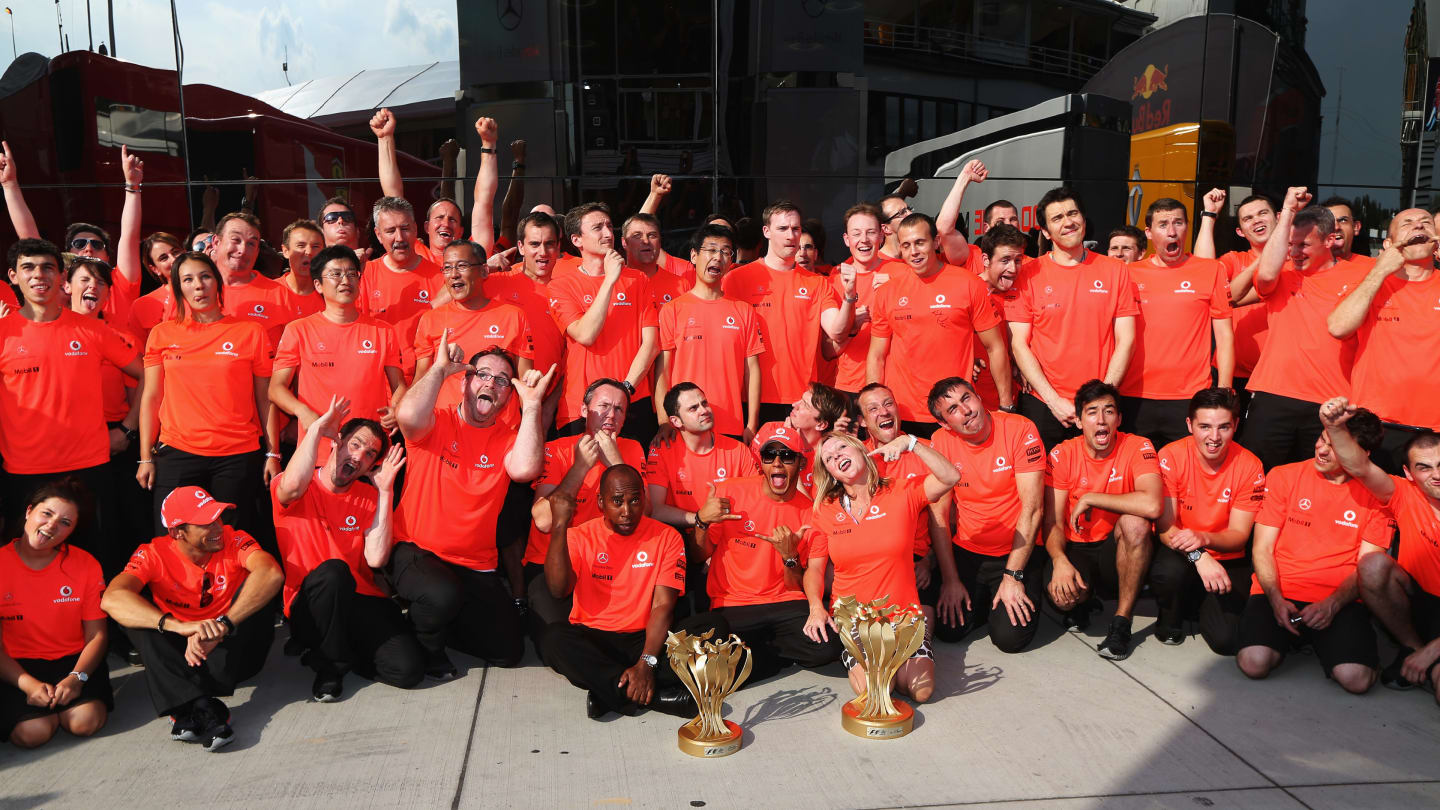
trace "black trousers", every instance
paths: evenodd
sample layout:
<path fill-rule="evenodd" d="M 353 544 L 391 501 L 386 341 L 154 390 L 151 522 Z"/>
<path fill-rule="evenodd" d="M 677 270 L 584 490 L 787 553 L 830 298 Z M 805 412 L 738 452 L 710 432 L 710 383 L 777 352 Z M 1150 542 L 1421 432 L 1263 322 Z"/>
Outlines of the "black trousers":
<path fill-rule="evenodd" d="M 633 714 L 640 709 L 626 694 L 625 688 L 618 685 L 620 676 L 638 661 L 644 647 L 646 631 L 620 632 L 606 631 L 567 622 L 557 624 L 547 629 L 542 638 L 542 656 L 552 669 L 565 677 L 575 686 L 590 692 L 608 709 L 623 714 Z M 730 629 L 723 619 L 707 613 L 704 617 L 693 617 L 672 626 L 672 630 L 701 634 L 711 629 L 717 637 L 729 636 Z M 663 647 L 659 654 L 660 662 L 655 671 L 656 691 L 680 684 L 679 678 L 670 666 Z"/>
<path fill-rule="evenodd" d="M 105 464 L 75 470 L 41 474 L 5 474 L 5 489 L 3 494 L 5 539 L 19 537 L 23 532 L 25 510 L 31 496 L 43 486 L 67 476 L 74 476 L 85 486 L 93 500 L 93 504 L 83 505 L 79 523 L 69 541 L 93 554 L 101 564 L 103 573 L 108 577 L 119 572 L 140 541 L 127 538 L 118 531 L 117 521 L 118 507 L 109 465 Z M 113 570 L 106 564 L 114 565 L 118 559 L 118 567 Z"/>
<path fill-rule="evenodd" d="M 1167 444 L 1187 436 L 1186 420 L 1188 416 L 1189 400 L 1164 400 L 1122 396 L 1119 405 L 1121 413 L 1121 430 L 1148 438 L 1157 450 Z"/>
<path fill-rule="evenodd" d="M 1116 558 L 1116 540 L 1113 534 L 1099 542 L 1088 543 L 1066 542 L 1064 551 L 1066 558 L 1079 574 L 1091 596 L 1097 598 L 1118 598 L 1119 583 L 1118 568 Z M 1043 548 L 1037 548 L 1036 552 L 1046 554 L 1044 573 L 1044 584 L 1048 598 L 1048 586 L 1053 577 L 1053 562 Z"/>
<path fill-rule="evenodd" d="M 1315 444 L 1322 431 L 1318 403 L 1257 391 L 1253 395 L 1245 417 L 1240 443 L 1259 457 L 1266 472 L 1279 465 L 1305 460 L 1313 456 Z"/>
<path fill-rule="evenodd" d="M 526 563 L 523 570 L 529 604 L 529 613 L 527 619 L 527 630 L 530 635 L 538 653 L 543 657 L 544 653 L 541 641 L 548 627 L 562 625 L 568 621 L 572 606 L 572 597 L 556 598 L 550 592 L 544 576 L 544 566 L 531 563 Z"/>
<path fill-rule="evenodd" d="M 1249 597 L 1253 567 L 1248 557 L 1220 560 L 1232 583 L 1228 593 L 1218 594 L 1207 592 L 1195 565 L 1189 562 L 1184 555 L 1162 544 L 1157 543 L 1151 565 L 1149 583 L 1157 604 L 1156 633 L 1178 630 L 1185 616 L 1197 609 L 1201 635 L 1215 654 L 1234 656 L 1238 650 L 1238 635 L 1240 620 Z"/>
<path fill-rule="evenodd" d="M 236 510 L 223 516 L 226 523 L 250 533 L 273 556 L 278 556 L 273 537 L 273 522 L 268 532 L 261 527 L 256 512 L 257 493 L 262 487 L 262 476 L 265 458 L 260 449 L 232 455 L 211 457 L 193 454 L 171 446 L 161 445 L 154 451 L 155 475 L 153 490 L 153 537 L 166 533 L 159 516 L 162 503 L 172 490 L 181 486 L 201 486 L 219 501 L 236 504 Z M 267 534 L 272 538 L 267 546 L 265 541 Z"/>
<path fill-rule="evenodd" d="M 424 677 L 425 657 L 412 628 L 395 603 L 387 598 L 357 594 L 354 576 L 344 561 L 333 559 L 320 564 L 305 577 L 291 607 L 292 634 L 311 649 L 304 662 L 318 672 L 342 673 L 352 671 L 380 682 L 403 688 L 415 687 Z"/>
<path fill-rule="evenodd" d="M 902 420 L 901 427 L 903 432 L 928 440 L 937 431 L 939 426 L 937 422 L 931 421 L 925 422 Z"/>
<path fill-rule="evenodd" d="M 793 664 L 805 668 L 816 668 L 838 660 L 842 646 L 834 631 L 828 632 L 828 641 L 816 643 L 806 636 L 802 630 L 809 615 L 808 603 L 803 599 L 785 602 L 742 606 L 718 607 L 709 613 L 696 615 L 692 620 L 702 624 L 717 623 L 720 618 L 750 649 L 755 661 L 746 685 L 764 680 Z"/>
<path fill-rule="evenodd" d="M 269 615 L 262 611 L 237 624 L 235 633 L 225 639 L 210 653 L 201 666 L 193 667 L 185 661 L 187 637 L 145 628 L 126 628 L 126 632 L 144 659 L 147 688 L 158 716 L 172 715 L 200 697 L 224 697 L 233 694 L 236 685 L 253 677 L 262 669 L 273 640 L 274 624 Z"/>
<path fill-rule="evenodd" d="M 943 642 L 959 642 L 983 625 L 988 627 L 992 642 L 1001 652 L 1016 653 L 1023 651 L 1033 640 L 1037 630 L 1043 589 L 1046 556 L 1043 548 L 1036 548 L 1027 562 L 1024 582 L 1025 592 L 1035 607 L 1028 622 L 1020 625 L 1012 624 L 1009 614 L 1003 606 L 992 610 L 991 605 L 1004 577 L 1009 555 L 991 556 L 979 554 L 951 543 L 960 580 L 970 597 L 971 606 L 963 611 L 963 625 L 951 626 L 936 618 L 935 636 Z"/>
<path fill-rule="evenodd" d="M 1031 420 L 1037 427 L 1042 442 L 1047 452 L 1062 441 L 1080 435 L 1080 429 L 1063 425 L 1055 419 L 1048 406 L 1032 394 L 1022 393 L 1018 398 L 1018 407 L 1020 414 Z"/>
<path fill-rule="evenodd" d="M 389 580 L 397 595 L 410 602 L 409 617 L 421 646 L 430 653 L 441 653 L 447 646 L 499 666 L 514 666 L 523 655 L 523 635 L 520 616 L 503 576 L 497 572 L 480 572 L 450 563 L 410 542 L 397 542 L 394 547 L 388 568 Z"/>

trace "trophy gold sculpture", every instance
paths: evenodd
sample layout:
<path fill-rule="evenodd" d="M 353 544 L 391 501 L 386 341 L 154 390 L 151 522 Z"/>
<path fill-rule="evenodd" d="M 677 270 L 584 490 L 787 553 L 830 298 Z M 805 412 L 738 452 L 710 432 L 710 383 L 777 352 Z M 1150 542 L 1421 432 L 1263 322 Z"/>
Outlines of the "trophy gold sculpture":
<path fill-rule="evenodd" d="M 728 639 L 711 640 L 713 630 L 696 637 L 684 631 L 669 634 L 666 642 L 668 658 L 673 669 L 695 699 L 699 712 L 697 717 L 678 729 L 678 744 L 681 751 L 694 757 L 711 758 L 729 756 L 741 748 L 742 730 L 738 724 L 722 719 L 723 702 L 749 677 L 752 666 L 752 656 L 747 646 L 733 633 Z M 743 668 L 739 666 L 743 656 Z"/>
<path fill-rule="evenodd" d="M 919 649 L 925 638 L 925 620 L 918 607 L 902 608 L 885 604 L 886 598 L 863 604 L 851 595 L 835 600 L 833 614 L 841 641 L 852 656 L 864 666 L 866 678 L 866 692 L 842 706 L 842 726 L 850 733 L 870 739 L 887 739 L 905 736 L 913 729 L 914 713 L 910 705 L 892 700 L 889 687 L 900 667 Z"/>

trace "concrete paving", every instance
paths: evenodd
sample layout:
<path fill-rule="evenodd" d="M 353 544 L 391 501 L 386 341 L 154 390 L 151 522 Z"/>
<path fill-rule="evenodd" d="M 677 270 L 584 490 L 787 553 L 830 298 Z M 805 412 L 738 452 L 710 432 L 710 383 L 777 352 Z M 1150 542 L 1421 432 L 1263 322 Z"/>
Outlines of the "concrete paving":
<path fill-rule="evenodd" d="M 99 738 L 81 741 L 63 735 L 36 752 L 0 745 L 0 807 L 399 807 L 880 808 L 884 807 L 1125 808 L 1408 808 L 1440 805 L 1440 707 L 1420 691 L 1348 695 L 1324 678 L 1313 656 L 1297 654 L 1266 682 L 1251 682 L 1194 636 L 1179 648 L 1159 645 L 1142 615 L 1136 622 L 1138 645 L 1130 660 L 1112 664 L 1093 653 L 1100 633 L 1068 634 L 1046 618 L 1035 649 L 1015 657 L 998 652 L 985 637 L 960 645 L 937 645 L 939 684 L 936 700 L 919 708 L 915 733 L 899 740 L 867 741 L 840 729 L 840 704 L 852 696 L 838 664 L 817 672 L 794 670 L 742 690 L 728 701 L 728 717 L 745 727 L 744 749 L 730 758 L 699 762 L 677 751 L 674 735 L 682 720 L 654 713 L 596 722 L 584 718 L 584 694 L 531 659 L 517 669 L 489 669 L 457 656 L 466 673 L 458 680 L 406 692 L 350 678 L 342 703 L 309 703 L 310 674 L 276 648 L 262 677 L 231 699 L 238 740 L 217 755 L 168 739 L 168 720 L 153 718 L 140 670 L 116 672 L 117 710 Z"/>

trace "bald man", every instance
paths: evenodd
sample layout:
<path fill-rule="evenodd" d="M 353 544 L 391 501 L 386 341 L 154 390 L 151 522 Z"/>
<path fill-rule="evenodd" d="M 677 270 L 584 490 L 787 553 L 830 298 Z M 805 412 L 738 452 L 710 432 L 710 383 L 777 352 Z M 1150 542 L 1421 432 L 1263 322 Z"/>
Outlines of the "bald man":
<path fill-rule="evenodd" d="M 1436 223 L 1425 210 L 1414 208 L 1399 212 L 1390 222 L 1382 253 L 1360 283 L 1331 311 L 1326 324 L 1331 335 L 1337 339 L 1356 338 L 1356 356 L 1350 377 L 1352 400 L 1382 417 L 1385 433 L 1381 447 L 1373 454 L 1373 461 L 1388 473 L 1398 476 L 1405 461 L 1402 449 L 1418 431 L 1440 429 L 1440 316 L 1436 316 L 1440 294 L 1440 278 L 1434 273 L 1434 256 L 1437 245 Z"/>

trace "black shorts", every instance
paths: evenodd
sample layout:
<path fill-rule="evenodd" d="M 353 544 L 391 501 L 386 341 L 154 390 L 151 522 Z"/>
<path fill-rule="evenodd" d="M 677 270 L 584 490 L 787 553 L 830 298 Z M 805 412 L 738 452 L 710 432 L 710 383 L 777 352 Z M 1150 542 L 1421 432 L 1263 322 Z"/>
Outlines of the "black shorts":
<path fill-rule="evenodd" d="M 1415 585 L 1412 579 L 1412 590 L 1410 594 L 1412 623 L 1422 642 L 1428 643 L 1440 636 L 1440 596 L 1432 594 Z"/>
<path fill-rule="evenodd" d="M 1322 630 L 1313 630 L 1302 623 L 1294 625 L 1300 634 L 1298 638 L 1279 626 L 1266 596 L 1262 594 L 1251 594 L 1240 621 L 1238 646 L 1240 650 L 1250 646 L 1266 646 L 1285 655 L 1299 643 L 1311 643 L 1323 669 L 1328 675 L 1339 664 L 1356 663 L 1375 669 L 1379 667 L 1377 638 L 1369 611 L 1360 602 L 1352 602 L 1339 610 L 1328 627 Z M 1311 603 L 1290 600 L 1299 610 Z"/>
<path fill-rule="evenodd" d="M 52 715 L 89 701 L 100 700 L 109 711 L 114 709 L 113 693 L 107 664 L 103 660 L 96 672 L 90 674 L 88 681 L 82 685 L 79 696 L 67 706 L 53 708 L 39 707 L 28 704 L 26 694 L 16 686 L 0 685 L 0 738 L 8 740 L 15 726 L 26 720 Z M 75 669 L 79 657 L 78 653 L 57 659 L 17 659 L 17 663 L 31 676 L 45 683 L 56 684 Z"/>

